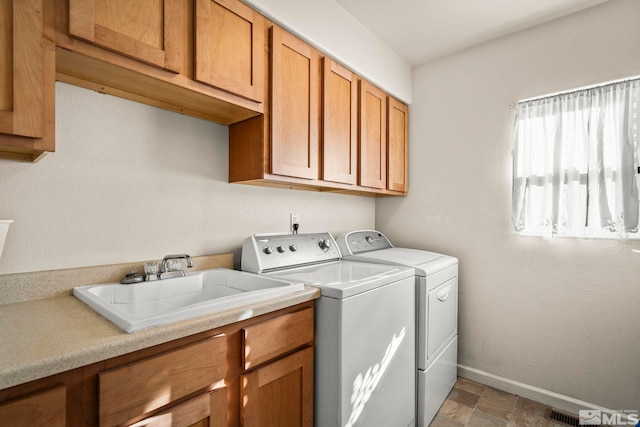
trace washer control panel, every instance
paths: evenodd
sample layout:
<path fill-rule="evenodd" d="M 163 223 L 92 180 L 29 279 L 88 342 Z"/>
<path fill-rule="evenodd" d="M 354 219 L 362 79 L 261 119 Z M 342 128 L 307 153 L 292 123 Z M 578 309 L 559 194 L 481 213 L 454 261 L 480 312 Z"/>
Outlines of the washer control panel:
<path fill-rule="evenodd" d="M 255 235 L 245 239 L 242 249 L 241 264 L 241 270 L 259 273 L 275 269 L 284 268 L 313 263 L 337 260 L 341 258 L 337 243 L 329 232 L 325 233 L 296 234 L 274 235 Z"/>
<path fill-rule="evenodd" d="M 359 231 L 354 231 L 340 237 L 338 240 L 339 247 L 343 255 L 352 255 L 377 250 L 392 248 L 393 246 L 383 233 L 373 230 L 363 230 Z"/>

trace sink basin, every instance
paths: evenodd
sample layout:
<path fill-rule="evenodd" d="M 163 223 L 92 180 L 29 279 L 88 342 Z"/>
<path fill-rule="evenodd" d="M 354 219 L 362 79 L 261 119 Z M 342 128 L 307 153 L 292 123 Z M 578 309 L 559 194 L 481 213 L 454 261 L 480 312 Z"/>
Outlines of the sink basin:
<path fill-rule="evenodd" d="M 304 289 L 303 284 L 289 282 L 268 277 L 224 268 L 188 273 L 183 277 L 131 284 L 123 284 L 115 283 L 81 286 L 73 289 L 74 296 L 81 300 L 127 333 L 238 307 L 297 292 Z"/>

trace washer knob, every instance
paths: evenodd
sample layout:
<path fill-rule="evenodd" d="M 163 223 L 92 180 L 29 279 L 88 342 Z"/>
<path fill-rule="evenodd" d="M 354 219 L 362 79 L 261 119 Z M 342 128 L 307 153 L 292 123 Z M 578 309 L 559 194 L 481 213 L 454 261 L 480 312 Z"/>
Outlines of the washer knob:
<path fill-rule="evenodd" d="M 280 245 L 277 247 L 277 251 L 280 253 L 284 253 L 286 249 L 285 248 L 284 246 Z"/>
<path fill-rule="evenodd" d="M 292 243 L 289 247 L 290 251 L 294 252 L 297 251 L 297 245 L 293 244 Z"/>
<path fill-rule="evenodd" d="M 273 248 L 270 246 L 268 246 L 264 248 L 263 251 L 265 254 L 269 255 L 273 253 Z"/>
<path fill-rule="evenodd" d="M 320 248 L 325 251 L 329 250 L 331 246 L 331 243 L 329 239 L 320 239 L 318 243 Z"/>
<path fill-rule="evenodd" d="M 372 244 L 373 244 L 373 238 L 370 236 L 366 236 L 365 239 L 367 243 Z"/>

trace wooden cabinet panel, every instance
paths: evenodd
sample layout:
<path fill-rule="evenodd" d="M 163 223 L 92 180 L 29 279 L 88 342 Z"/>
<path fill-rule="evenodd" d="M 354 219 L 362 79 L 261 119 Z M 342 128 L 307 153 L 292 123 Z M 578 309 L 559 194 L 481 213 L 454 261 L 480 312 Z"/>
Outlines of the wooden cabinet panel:
<path fill-rule="evenodd" d="M 388 190 L 406 192 L 408 188 L 408 106 L 390 97 L 388 97 L 388 136 L 387 169 Z"/>
<path fill-rule="evenodd" d="M 357 179 L 357 78 L 353 73 L 329 58 L 323 58 L 322 117 L 322 180 L 356 185 Z"/>
<path fill-rule="evenodd" d="M 227 427 L 227 421 L 226 417 L 227 409 L 226 388 L 222 388 L 209 393 L 205 393 L 197 396 L 141 421 L 130 425 L 130 427 Z"/>
<path fill-rule="evenodd" d="M 281 427 L 311 427 L 313 423 L 313 348 L 306 348 L 277 361 L 256 369 L 242 376 L 242 399 L 244 404 L 241 410 L 242 427 L 276 426 Z"/>
<path fill-rule="evenodd" d="M 263 102 L 264 94 L 264 20 L 262 16 L 238 0 L 196 0 L 195 39 L 195 79 L 204 83 L 259 102 Z"/>
<path fill-rule="evenodd" d="M 51 3 L 40 0 L 0 0 L 0 64 L 0 137 L 0 157 L 31 161 L 36 160 L 43 152 L 54 150 L 54 98 L 55 76 L 55 48 L 53 38 L 53 12 Z"/>
<path fill-rule="evenodd" d="M 359 107 L 359 148 L 360 152 L 359 165 L 359 182 L 361 186 L 386 189 L 387 171 L 387 133 L 386 94 L 364 80 L 360 80 Z"/>
<path fill-rule="evenodd" d="M 279 175 L 310 179 L 318 179 L 319 131 L 319 91 L 320 81 L 319 58 L 317 51 L 295 37 L 277 27 L 273 27 L 271 41 L 271 59 L 272 63 L 271 84 L 271 173 Z"/>
<path fill-rule="evenodd" d="M 269 320 L 243 328 L 243 365 L 246 370 L 255 367 L 280 355 L 300 347 L 312 341 L 314 336 L 314 317 L 312 308 L 284 315 L 277 318 Z"/>
<path fill-rule="evenodd" d="M 178 0 L 69 0 L 69 31 L 70 35 L 152 65 L 176 72 L 181 72 L 182 56 L 181 47 L 188 34 L 183 25 L 187 11 L 184 1 Z"/>
<path fill-rule="evenodd" d="M 52 389 L 8 402 L 0 405 L 0 422 L 5 422 L 9 425 L 16 427 L 34 427 L 38 426 L 55 427 L 62 427 L 66 426 L 66 388 L 63 386 L 59 386 Z"/>
<path fill-rule="evenodd" d="M 99 378 L 99 417 L 101 426 L 112 426 L 119 425 L 195 392 L 211 387 L 215 383 L 226 378 L 226 335 L 219 335 L 210 339 L 141 361 L 100 373 Z"/>

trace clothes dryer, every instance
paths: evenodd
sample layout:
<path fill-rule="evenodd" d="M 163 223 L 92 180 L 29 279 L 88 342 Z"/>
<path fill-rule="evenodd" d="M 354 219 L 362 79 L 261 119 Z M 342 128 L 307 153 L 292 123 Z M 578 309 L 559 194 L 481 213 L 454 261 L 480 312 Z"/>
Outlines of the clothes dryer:
<path fill-rule="evenodd" d="M 457 379 L 457 318 L 458 296 L 458 259 L 451 256 L 420 250 L 394 247 L 384 234 L 373 230 L 361 230 L 347 233 L 340 236 L 337 241 L 344 260 L 414 267 L 417 301 L 416 327 L 417 359 L 417 424 L 421 427 L 428 426 L 451 390 Z"/>
<path fill-rule="evenodd" d="M 415 426 L 416 409 L 415 344 L 415 298 L 414 269 L 404 267 L 342 260 L 334 239 L 329 233 L 283 235 L 258 235 L 247 238 L 243 243 L 241 269 L 318 287 L 322 296 L 316 300 L 315 322 L 314 427 L 396 427 Z"/>

